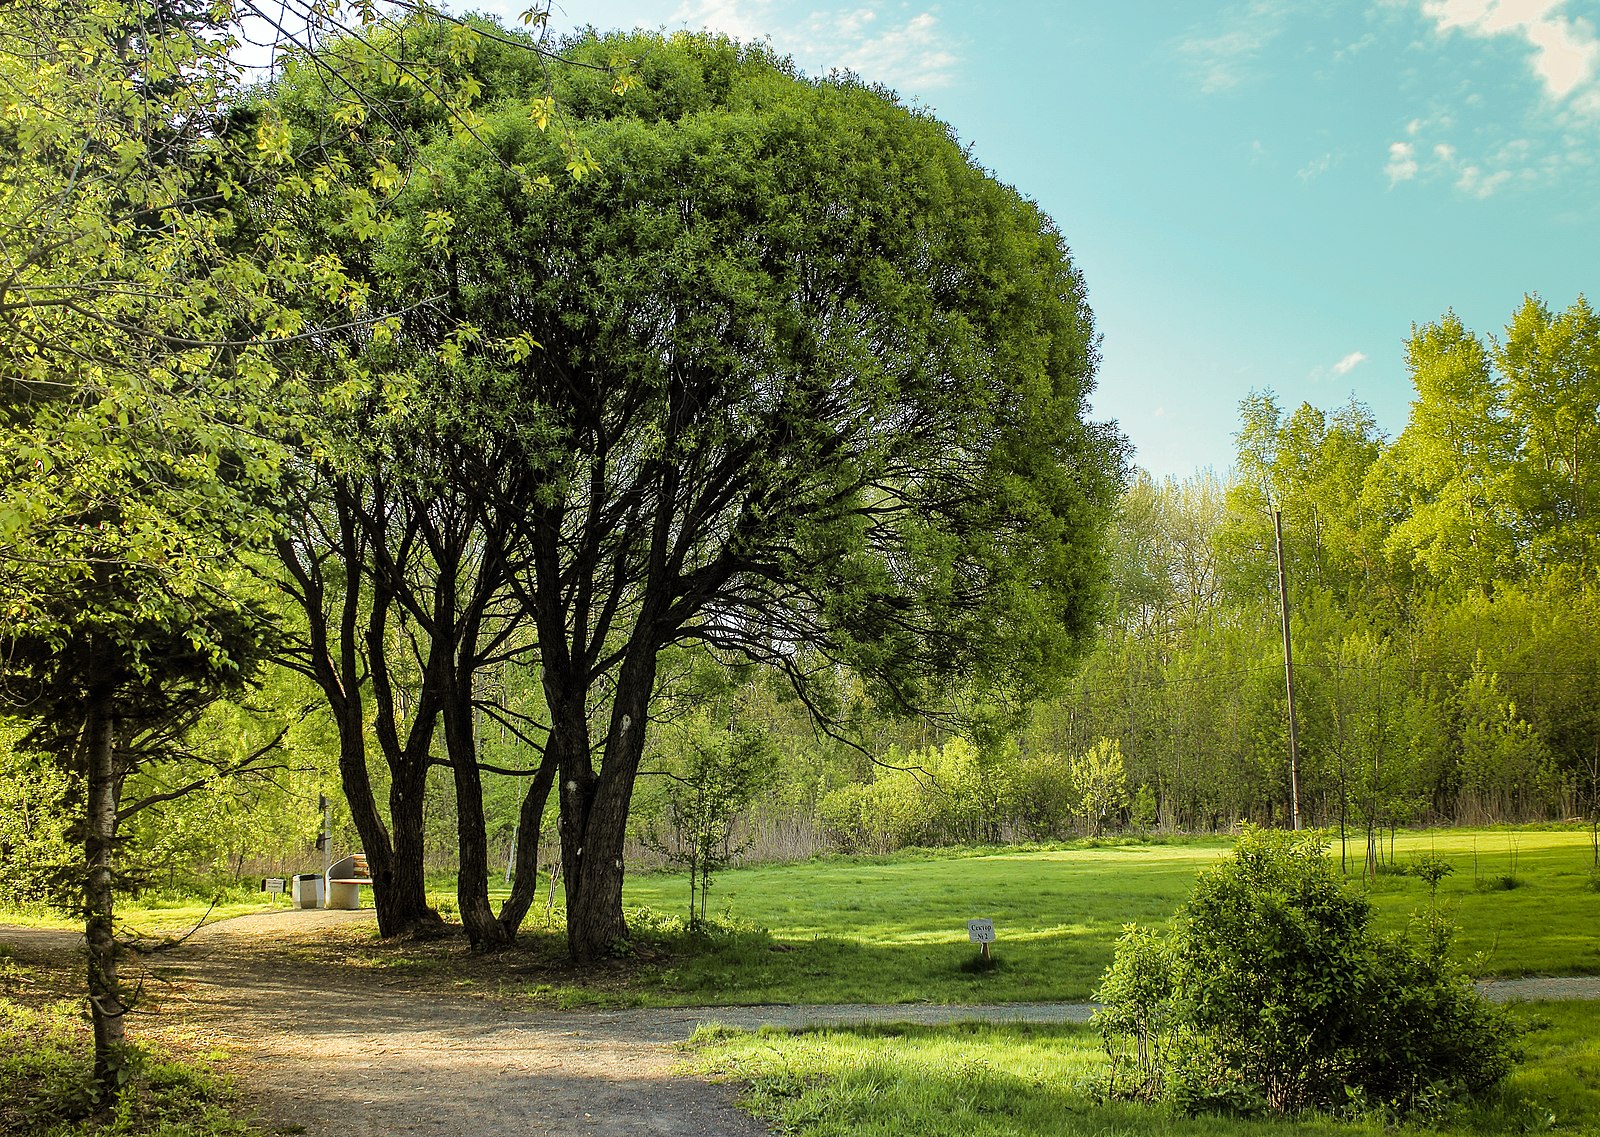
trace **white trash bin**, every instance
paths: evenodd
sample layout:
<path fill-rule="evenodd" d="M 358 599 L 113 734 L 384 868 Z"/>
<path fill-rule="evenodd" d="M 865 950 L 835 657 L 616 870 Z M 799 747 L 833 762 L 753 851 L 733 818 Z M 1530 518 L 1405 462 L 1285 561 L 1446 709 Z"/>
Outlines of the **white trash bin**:
<path fill-rule="evenodd" d="M 305 909 L 317 909 L 323 907 L 324 895 L 324 878 L 319 874 L 298 874 L 293 877 L 291 899 L 294 907 Z"/>

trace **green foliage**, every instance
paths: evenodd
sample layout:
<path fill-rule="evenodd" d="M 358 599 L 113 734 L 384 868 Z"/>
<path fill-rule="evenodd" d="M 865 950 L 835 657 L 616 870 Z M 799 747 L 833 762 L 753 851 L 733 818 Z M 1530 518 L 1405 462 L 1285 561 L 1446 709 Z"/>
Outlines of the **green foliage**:
<path fill-rule="evenodd" d="M 1593 553 L 1600 447 L 1593 410 L 1600 385 L 1600 321 L 1582 296 L 1561 312 L 1530 295 L 1497 339 L 1468 330 L 1454 314 L 1414 328 L 1407 356 L 1417 391 L 1410 420 L 1400 438 L 1385 439 L 1370 410 L 1356 403 L 1333 409 L 1285 406 L 1270 392 L 1254 393 L 1241 403 L 1235 476 L 1225 485 L 1209 474 L 1162 484 L 1136 478 L 1123 496 L 1111 542 L 1113 623 L 1069 691 L 1037 711 L 1024 748 L 1079 753 L 1103 736 L 1120 739 L 1131 786 L 1153 785 L 1162 822 L 1200 829 L 1287 819 L 1286 735 L 1271 510 L 1283 511 L 1300 732 L 1302 813 L 1314 823 L 1366 831 L 1370 869 L 1377 871 L 1381 830 L 1427 818 L 1477 823 L 1600 814 L 1600 720 L 1592 694 L 1600 667 L 1600 589 Z"/>
<path fill-rule="evenodd" d="M 1370 901 L 1346 888 L 1317 839 L 1247 829 L 1230 860 L 1201 874 L 1189 899 L 1179 908 L 1166 944 L 1138 931 L 1126 935 L 1099 997 L 1111 1006 L 1102 1019 L 1111 1034 L 1132 1034 L 1140 1059 L 1135 1087 L 1144 1094 L 1162 1077 L 1166 1094 L 1185 1111 L 1294 1113 L 1304 1110 L 1374 1105 L 1403 1115 L 1483 1093 L 1506 1077 L 1518 1056 L 1516 1031 L 1504 1012 L 1482 1000 L 1449 955 L 1450 930 L 1435 914 L 1410 938 L 1380 936 L 1370 929 Z M 1160 1071 L 1159 1026 L 1171 1022 L 1167 1068 Z M 1171 995 L 1162 999 L 1163 964 Z"/>
<path fill-rule="evenodd" d="M 1459 689 L 1458 700 L 1461 787 L 1482 801 L 1492 816 L 1526 816 L 1529 805 L 1546 803 L 1555 796 L 1556 771 L 1549 751 L 1531 725 L 1519 716 L 1515 702 L 1500 695 L 1497 676 L 1485 673 L 1480 662 Z"/>
<path fill-rule="evenodd" d="M 1106 1080 L 1110 1096 L 1155 1101 L 1161 1096 L 1173 1038 L 1172 1020 L 1173 968 L 1169 943 L 1152 929 L 1130 923 L 1117 941 L 1113 961 L 1106 971 L 1095 998 L 1106 1005 L 1094 1015 L 1111 1066 Z"/>
<path fill-rule="evenodd" d="M 1074 816 L 1079 810 L 1079 791 L 1070 760 L 1063 754 L 1046 749 L 1017 754 L 1004 770 L 1008 785 L 1003 796 L 1013 822 L 1021 835 L 1034 840 L 1050 840 L 1066 836 Z"/>
<path fill-rule="evenodd" d="M 335 524 L 284 545 L 300 594 L 327 623 L 340 606 L 319 571 L 346 547 L 409 551 L 410 562 L 361 572 L 406 587 L 404 607 L 442 613 L 416 652 L 449 654 L 457 694 L 481 661 L 469 639 L 538 657 L 549 718 L 529 724 L 558 775 L 563 860 L 577 957 L 607 948 L 621 933 L 622 848 L 663 658 L 688 644 L 778 669 L 818 716 L 845 727 L 829 697 L 841 664 L 878 707 L 963 714 L 969 689 L 1027 696 L 1053 685 L 1084 648 L 1099 604 L 1100 531 L 1123 473 L 1117 432 L 1085 418 L 1098 353 L 1082 281 L 1053 222 L 976 166 L 942 123 L 846 76 L 804 81 L 767 49 L 710 36 L 584 35 L 562 43 L 562 56 L 524 93 L 487 75 L 470 139 L 418 115 L 327 147 L 389 191 L 379 218 L 320 200 L 294 212 L 311 248 L 354 249 L 367 309 L 407 316 L 315 342 L 302 366 L 313 404 L 322 373 L 365 380 L 333 385 L 340 425 L 306 447 L 327 491 L 307 514 L 365 527 L 361 541 L 340 542 Z M 305 67 L 282 90 L 294 142 L 326 137 L 320 72 Z M 441 712 L 460 804 L 477 769 L 448 707 Z M 412 715 L 407 767 L 427 758 L 429 721 Z M 494 599 L 482 618 L 461 613 L 460 594 Z M 387 77 L 355 64 L 346 73 L 359 88 Z M 546 122 L 551 97 L 567 116 L 559 139 Z M 620 85 L 605 60 L 641 60 Z M 368 634 L 376 700 L 387 687 Z M 430 695 L 444 669 L 417 664 Z M 452 558 L 492 548 L 482 568 Z M 307 651 L 304 666 L 325 668 L 330 653 Z M 523 616 L 538 624 L 536 635 L 507 630 Z M 329 699 L 358 685 L 353 666 Z"/>
<path fill-rule="evenodd" d="M 0 1133 L 44 1137 L 127 1137 L 155 1133 L 177 1137 L 219 1137 L 257 1132 L 240 1117 L 244 1107 L 236 1090 L 223 1078 L 203 1066 L 144 1051 L 131 1052 L 129 1061 L 118 1069 L 127 1077 L 114 1108 L 104 1111 L 87 1057 L 90 1042 L 73 1005 L 64 1003 L 23 1003 L 0 997 Z"/>
<path fill-rule="evenodd" d="M 665 739 L 658 742 L 668 750 L 667 761 L 656 771 L 667 783 L 661 792 L 658 811 L 639 827 L 643 842 L 686 870 L 689 878 L 689 908 L 691 928 L 704 923 L 712 877 L 735 862 L 747 846 L 736 837 L 736 821 L 758 789 L 766 768 L 768 744 L 764 732 L 749 723 L 716 723 L 702 713 L 672 724 Z"/>
<path fill-rule="evenodd" d="M 1356 1109 L 1349 1118 L 1304 1113 L 1290 1121 L 1217 1116 L 1186 1117 L 1165 1106 L 1108 1100 L 1098 1092 L 1106 1068 L 1094 1030 L 1080 1025 L 960 1024 L 942 1027 L 886 1026 L 750 1033 L 706 1027 L 691 1042 L 693 1061 L 700 1072 L 732 1080 L 746 1090 L 746 1104 L 759 1116 L 800 1137 L 917 1137 L 931 1133 L 1003 1134 L 1007 1137 L 1274 1137 L 1383 1137 L 1399 1132 L 1426 1132 L 1452 1137 L 1497 1137 L 1538 1132 L 1590 1133 L 1600 1127 L 1600 1003 L 1541 1003 L 1511 1009 L 1512 1016 L 1529 1027 L 1529 1061 L 1509 1078 L 1504 1090 L 1484 1101 L 1420 1118 L 1422 1128 L 1401 1124 L 1382 1109 Z"/>
<path fill-rule="evenodd" d="M 14 748 L 20 731 L 0 730 L 0 904 L 10 907 L 63 906 L 63 890 L 70 892 L 82 852 L 73 848 L 67 838 L 72 816 L 73 777 L 68 771 L 40 759 L 38 755 Z"/>
<path fill-rule="evenodd" d="M 1078 805 L 1085 818 L 1089 836 L 1100 836 L 1108 818 L 1125 805 L 1128 799 L 1126 773 L 1120 746 L 1115 740 L 1103 738 L 1071 762 L 1070 769 L 1079 796 Z"/>
<path fill-rule="evenodd" d="M 1049 755 L 1023 761 L 1009 751 L 987 752 L 965 738 L 954 737 L 942 745 L 903 754 L 892 748 L 869 783 L 848 783 L 828 792 L 818 801 L 817 812 L 828 836 L 847 852 L 882 853 L 913 845 L 926 846 L 991 842 L 1000 838 L 1003 827 L 1015 819 L 1039 832 L 1055 832 L 1066 817 L 1064 806 L 1072 804 L 1061 761 Z"/>

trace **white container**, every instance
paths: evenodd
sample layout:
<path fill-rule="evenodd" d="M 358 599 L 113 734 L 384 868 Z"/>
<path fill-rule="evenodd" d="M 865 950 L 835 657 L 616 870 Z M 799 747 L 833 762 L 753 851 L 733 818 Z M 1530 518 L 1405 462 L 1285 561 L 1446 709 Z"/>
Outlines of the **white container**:
<path fill-rule="evenodd" d="M 293 877 L 291 899 L 294 907 L 306 909 L 315 909 L 323 907 L 324 887 L 324 878 L 319 874 L 299 874 Z"/>

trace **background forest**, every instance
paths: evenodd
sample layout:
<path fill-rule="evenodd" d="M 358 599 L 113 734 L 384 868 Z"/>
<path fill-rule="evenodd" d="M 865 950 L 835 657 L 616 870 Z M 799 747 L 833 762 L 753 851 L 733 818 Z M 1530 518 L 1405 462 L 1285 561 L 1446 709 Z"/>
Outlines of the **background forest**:
<path fill-rule="evenodd" d="M 1095 647 L 1070 683 L 1032 708 L 976 708 L 992 728 L 957 736 L 934 723 L 876 715 L 861 691 L 834 692 L 854 727 L 850 734 L 819 735 L 803 705 L 755 666 L 731 672 L 690 651 L 673 656 L 658 682 L 649 764 L 633 826 L 631 865 L 798 858 L 826 851 L 885 852 L 905 846 L 1038 840 L 1126 831 L 1217 831 L 1243 820 L 1287 824 L 1291 797 L 1272 509 L 1282 509 L 1295 675 L 1303 820 L 1364 839 L 1370 860 L 1383 857 L 1382 832 L 1405 824 L 1594 819 L 1600 795 L 1600 603 L 1594 570 L 1600 485 L 1600 321 L 1584 299 L 1557 313 L 1531 296 L 1499 336 L 1480 335 L 1450 316 L 1415 330 L 1407 354 L 1417 397 L 1404 432 L 1386 439 L 1364 406 L 1284 408 L 1269 391 L 1242 403 L 1235 469 L 1158 483 L 1138 473 L 1124 491 L 1110 537 L 1109 618 Z M 318 794 L 335 798 L 336 849 L 358 842 L 337 796 L 337 734 L 304 677 L 279 668 L 244 699 L 214 707 L 189 739 L 190 759 L 217 770 L 274 741 L 271 768 L 215 779 L 130 820 L 126 841 L 146 885 L 317 868 Z M 74 858 L 57 821 L 65 777 L 7 748 L 0 751 L 0 842 L 12 901 L 35 899 Z M 537 672 L 507 662 L 478 695 L 505 713 L 478 715 L 491 854 L 509 868 L 524 780 L 492 772 L 528 765 L 515 723 L 544 713 Z M 427 869 L 453 871 L 458 839 L 453 787 L 442 764 L 427 779 Z M 142 772 L 141 796 L 161 796 L 189 777 L 182 762 Z M 552 851 L 553 803 L 540 846 Z"/>

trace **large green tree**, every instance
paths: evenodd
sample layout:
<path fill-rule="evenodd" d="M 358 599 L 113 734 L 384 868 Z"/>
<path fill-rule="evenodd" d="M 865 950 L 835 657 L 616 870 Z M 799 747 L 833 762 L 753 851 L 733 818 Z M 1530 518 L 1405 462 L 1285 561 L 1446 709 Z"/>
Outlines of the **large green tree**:
<path fill-rule="evenodd" d="M 567 45 L 554 84 L 577 146 L 599 169 L 583 179 L 562 178 L 570 151 L 537 128 L 538 108 L 522 103 L 482 116 L 491 151 L 444 142 L 426 153 L 437 177 L 411 188 L 413 240 L 392 259 L 391 304 L 444 294 L 449 308 L 420 311 L 400 332 L 414 343 L 456 344 L 463 368 L 491 352 L 517 386 L 503 398 L 540 424 L 526 462 L 560 461 L 522 522 L 532 561 L 520 584 L 533 617 L 549 719 L 544 751 L 557 763 L 570 952 L 590 961 L 624 935 L 622 845 L 664 649 L 691 642 L 780 669 L 826 718 L 818 675 L 844 667 L 867 677 L 878 704 L 908 710 L 945 706 L 957 684 L 1035 693 L 1063 672 L 1092 626 L 1101 571 L 1100 537 L 1121 473 L 1115 432 L 1085 421 L 1097 350 L 1082 283 L 1053 224 L 1031 203 L 977 169 L 943 124 L 851 79 L 805 80 L 764 50 L 701 37 L 581 40 Z M 640 59 L 637 85 L 623 97 L 594 65 L 619 55 Z M 431 220 L 443 208 L 452 220 L 447 242 Z"/>
<path fill-rule="evenodd" d="M 119 799 L 130 771 L 169 747 L 207 704 L 245 683 L 273 636 L 273 622 L 241 565 L 271 528 L 264 496 L 275 481 L 279 408 L 262 396 L 277 385 L 276 355 L 284 344 L 369 315 L 338 257 L 305 257 L 280 227 L 284 212 L 253 214 L 239 208 L 247 193 L 272 187 L 276 203 L 330 196 L 358 205 L 345 167 L 308 164 L 307 177 L 284 178 L 293 139 L 276 117 L 238 106 L 242 70 L 234 55 L 245 23 L 277 33 L 280 53 L 316 53 L 321 35 L 344 19 L 379 20 L 372 5 L 315 4 L 288 23 L 253 4 L 186 0 L 32 0 L 0 9 L 0 510 L 0 705 L 74 782 L 99 1087 L 116 1093 L 126 999 L 117 978 L 112 901 L 119 822 L 138 804 Z M 450 119 L 470 129 L 470 93 L 415 68 L 407 71 L 412 101 L 444 104 Z M 346 122 L 380 109 L 347 87 L 335 107 Z M 370 66 L 396 68 L 379 47 L 364 56 Z"/>
<path fill-rule="evenodd" d="M 1566 310 L 1555 314 L 1538 297 L 1528 296 L 1507 327 L 1504 341 L 1496 346 L 1495 357 L 1504 378 L 1508 419 L 1517 431 L 1520 453 L 1517 475 L 1517 504 L 1524 518 L 1525 557 L 1535 569 L 1565 564 L 1592 578 L 1595 571 L 1596 541 L 1600 531 L 1600 319 L 1582 295 Z"/>
<path fill-rule="evenodd" d="M 299 178 L 342 169 L 359 187 L 338 198 L 265 199 L 257 208 L 290 232 L 303 257 L 337 259 L 362 290 L 364 316 L 290 354 L 301 412 L 288 432 L 283 494 L 291 506 L 277 542 L 285 590 L 307 615 L 307 634 L 286 652 L 286 661 L 320 685 L 338 725 L 341 779 L 372 871 L 380 930 L 388 936 L 439 922 L 424 893 L 425 802 L 429 770 L 442 762 L 452 770 L 459 832 L 459 909 L 470 940 L 483 947 L 512 939 L 534 895 L 538 841 L 521 839 L 515 889 L 498 914 L 490 907 L 480 737 L 473 720 L 486 714 L 516 732 L 524 727 L 503 703 L 484 696 L 487 676 L 529 653 L 525 606 L 516 602 L 513 577 L 529 554 L 517 524 L 546 482 L 536 407 L 521 408 L 506 364 L 537 347 L 528 335 L 483 345 L 449 289 L 402 297 L 392 281 L 426 258 L 451 255 L 450 233 L 459 221 L 438 195 L 400 195 L 408 180 L 431 187 L 440 177 L 423 145 L 441 137 L 480 156 L 527 192 L 541 193 L 538 180 L 482 147 L 493 131 L 473 107 L 532 97 L 539 129 L 567 159 L 566 179 L 586 171 L 564 132 L 552 131 L 543 56 L 535 39 L 479 20 L 461 25 L 422 20 L 334 42 L 315 58 L 288 66 L 268 105 L 291 130 Z M 539 760 L 508 766 L 526 779 L 520 831 L 536 836 L 555 770 Z M 412 73 L 434 75 L 471 105 L 416 98 Z M 339 120 L 347 89 L 381 112 Z M 382 761 L 383 777 L 373 778 L 368 757 Z"/>
<path fill-rule="evenodd" d="M 112 912 L 118 825 L 133 806 L 120 798 L 127 776 L 210 702 L 249 678 L 270 628 L 234 556 L 261 534 L 256 495 L 267 460 L 242 392 L 268 373 L 262 354 L 232 343 L 270 307 L 247 283 L 255 266 L 230 254 L 234 226 L 220 202 L 239 143 L 215 118 L 235 71 L 226 54 L 230 42 L 209 11 L 179 3 L 44 3 L 0 9 L 0 465 L 5 470 L 0 516 L 0 706 L 29 726 L 28 740 L 69 773 L 88 952 L 89 1006 L 95 1027 L 95 1081 L 109 1095 L 117 1090 L 127 998 L 118 976 Z"/>

